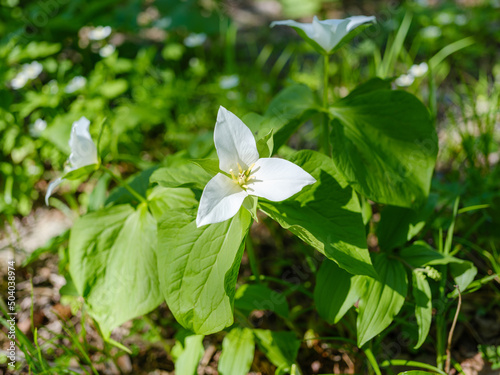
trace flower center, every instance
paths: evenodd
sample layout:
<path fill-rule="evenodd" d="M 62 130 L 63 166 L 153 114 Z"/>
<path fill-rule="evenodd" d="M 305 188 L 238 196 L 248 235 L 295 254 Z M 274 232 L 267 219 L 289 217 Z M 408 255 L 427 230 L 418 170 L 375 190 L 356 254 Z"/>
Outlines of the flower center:
<path fill-rule="evenodd" d="M 230 173 L 233 180 L 233 181 L 244 189 L 248 189 L 248 185 L 247 185 L 249 181 L 255 178 L 255 176 L 250 176 L 253 167 L 255 166 L 255 163 L 250 166 L 247 170 L 243 170 L 239 163 L 237 163 L 239 171 L 239 172 L 236 176 L 231 168 Z"/>

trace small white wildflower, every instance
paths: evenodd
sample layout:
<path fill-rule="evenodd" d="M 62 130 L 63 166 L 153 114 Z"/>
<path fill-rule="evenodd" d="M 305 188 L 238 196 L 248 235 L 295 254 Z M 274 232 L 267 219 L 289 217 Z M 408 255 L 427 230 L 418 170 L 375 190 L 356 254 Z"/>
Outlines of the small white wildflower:
<path fill-rule="evenodd" d="M 420 32 L 423 38 L 428 39 L 435 39 L 442 35 L 440 34 L 442 33 L 440 28 L 436 26 L 429 26 L 420 30 Z"/>
<path fill-rule="evenodd" d="M 90 40 L 102 40 L 106 38 L 111 34 L 112 30 L 113 29 L 109 26 L 97 26 L 89 32 L 88 36 Z"/>
<path fill-rule="evenodd" d="M 22 72 L 25 74 L 28 79 L 35 79 L 39 76 L 43 69 L 42 65 L 38 62 L 34 61 L 29 64 L 24 64 L 22 68 Z"/>
<path fill-rule="evenodd" d="M 24 87 L 28 81 L 28 77 L 27 76 L 24 72 L 20 72 L 11 80 L 10 84 L 13 89 L 16 90 L 20 89 Z"/>
<path fill-rule="evenodd" d="M 30 127 L 30 135 L 34 137 L 37 137 L 46 129 L 47 125 L 46 121 L 40 118 L 36 120 L 35 121 Z"/>
<path fill-rule="evenodd" d="M 465 26 L 463 25 L 467 24 L 467 17 L 465 15 L 462 14 L 456 15 L 454 22 L 457 26 Z"/>
<path fill-rule="evenodd" d="M 234 75 L 224 76 L 221 77 L 219 82 L 219 86 L 220 88 L 225 90 L 234 88 L 238 86 L 240 81 L 239 76 L 235 74 Z"/>
<path fill-rule="evenodd" d="M 441 24 L 442 25 L 446 25 L 451 24 L 454 20 L 452 16 L 448 13 L 442 12 L 444 13 L 440 13 L 436 18 L 437 23 Z"/>
<path fill-rule="evenodd" d="M 86 78 L 82 76 L 76 76 L 70 81 L 64 89 L 65 93 L 72 93 L 81 89 L 86 85 Z"/>
<path fill-rule="evenodd" d="M 115 49 L 115 46 L 111 44 L 107 44 L 99 50 L 99 55 L 104 58 L 109 56 L 114 53 Z"/>
<path fill-rule="evenodd" d="M 414 81 L 414 76 L 413 76 L 410 74 L 403 74 L 395 80 L 396 85 L 400 87 L 407 87 L 411 85 Z"/>
<path fill-rule="evenodd" d="M 409 70 L 408 73 L 414 77 L 421 77 L 425 75 L 427 73 L 428 69 L 428 65 L 426 62 L 422 62 L 422 63 L 416 65 L 412 65 Z"/>
<path fill-rule="evenodd" d="M 196 47 L 201 45 L 206 41 L 207 37 L 207 35 L 203 33 L 193 33 L 184 39 L 184 45 L 187 47 Z"/>

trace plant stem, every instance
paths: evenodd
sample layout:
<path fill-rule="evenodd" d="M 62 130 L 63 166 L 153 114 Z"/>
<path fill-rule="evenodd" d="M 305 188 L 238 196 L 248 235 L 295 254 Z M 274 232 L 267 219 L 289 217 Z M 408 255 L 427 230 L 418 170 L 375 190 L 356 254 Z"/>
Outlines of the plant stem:
<path fill-rule="evenodd" d="M 141 203 L 147 203 L 146 199 L 142 196 L 118 175 L 113 172 L 112 170 L 107 167 L 101 164 L 101 168 L 109 174 L 120 186 L 124 188 Z"/>
<path fill-rule="evenodd" d="M 381 363 L 379 367 L 386 367 L 390 365 L 395 366 L 407 366 L 423 368 L 424 369 L 436 371 L 438 373 L 444 375 L 446 375 L 443 371 L 436 367 L 428 364 L 416 361 L 405 360 L 399 359 L 396 359 L 392 360 L 387 360 Z"/>
<path fill-rule="evenodd" d="M 328 89 L 329 67 L 329 56 L 325 54 L 324 56 L 323 67 L 323 109 L 326 111 L 328 104 Z M 326 112 L 323 116 L 324 116 L 322 126 L 322 145 L 324 153 L 329 156 L 330 154 L 329 131 L 329 116 Z"/>
<path fill-rule="evenodd" d="M 246 248 L 252 274 L 254 275 L 256 280 L 259 284 L 261 283 L 261 279 L 260 274 L 258 267 L 258 263 L 256 258 L 254 249 L 250 236 L 247 236 L 246 241 Z"/>
<path fill-rule="evenodd" d="M 448 340 L 446 352 L 446 359 L 445 372 L 448 374 L 450 370 L 451 356 L 451 349 L 452 339 L 454 331 L 458 318 L 459 313 L 461 306 L 462 301 L 461 298 L 461 294 L 460 289 L 457 284 L 455 287 L 457 289 L 458 293 L 458 301 L 457 308 L 448 337 Z"/>
<path fill-rule="evenodd" d="M 367 347 L 363 349 L 363 350 L 368 360 L 376 375 L 381 375 L 381 371 L 378 365 L 375 357 L 372 352 L 370 347 Z"/>

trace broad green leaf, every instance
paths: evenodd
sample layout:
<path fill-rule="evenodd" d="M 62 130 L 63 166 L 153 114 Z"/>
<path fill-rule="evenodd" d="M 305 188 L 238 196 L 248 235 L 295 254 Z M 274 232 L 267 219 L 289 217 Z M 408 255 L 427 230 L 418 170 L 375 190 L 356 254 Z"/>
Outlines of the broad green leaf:
<path fill-rule="evenodd" d="M 259 208 L 283 227 L 291 232 L 338 264 L 342 268 L 353 274 L 376 275 L 373 269 L 367 248 L 365 230 L 362 220 L 359 203 L 356 195 L 343 178 L 336 170 L 331 159 L 324 155 L 314 151 L 304 150 L 295 154 L 290 160 L 311 174 L 317 181 L 314 185 L 306 187 L 299 193 L 293 197 L 282 202 L 270 202 L 259 199 Z"/>
<path fill-rule="evenodd" d="M 195 159 L 190 161 L 200 167 L 211 176 L 215 176 L 216 174 L 221 172 L 219 168 L 219 160 L 217 159 Z"/>
<path fill-rule="evenodd" d="M 303 123 L 314 114 L 318 112 L 320 107 L 317 101 L 316 95 L 307 85 L 297 84 L 284 89 L 274 98 L 263 116 L 252 113 L 243 116 L 242 120 L 252 131 L 258 140 L 268 134 L 272 130 L 273 132 L 274 150 L 278 150 L 296 130 Z"/>
<path fill-rule="evenodd" d="M 382 90 L 391 90 L 391 79 L 383 79 L 375 77 L 359 85 L 350 92 L 349 95 L 351 97 L 368 93 L 373 91 Z"/>
<path fill-rule="evenodd" d="M 146 197 L 146 193 L 149 185 L 149 181 L 151 176 L 157 168 L 157 166 L 155 166 L 142 171 L 132 176 L 126 180 L 130 187 L 136 191 L 140 196 Z M 130 203 L 137 202 L 137 198 L 132 195 L 128 190 L 121 186 L 119 186 L 112 190 L 105 203 L 107 205 L 111 203 L 115 204 L 124 203 Z"/>
<path fill-rule="evenodd" d="M 254 310 L 270 310 L 283 317 L 287 318 L 289 314 L 289 307 L 286 299 L 284 295 L 278 292 L 274 291 L 263 285 L 245 284 L 238 288 L 235 295 L 235 300 L 234 307 L 247 314 Z"/>
<path fill-rule="evenodd" d="M 221 375 L 246 375 L 250 370 L 253 361 L 255 348 L 254 336 L 251 329 L 238 327 L 232 329 L 224 338 L 222 344 L 222 350 L 219 361 L 218 370 Z"/>
<path fill-rule="evenodd" d="M 473 280 L 477 273 L 477 268 L 470 262 L 441 253 L 433 249 L 424 242 L 418 241 L 411 246 L 402 250 L 400 256 L 413 267 L 420 268 L 427 266 L 442 265 L 448 264 L 450 268 L 450 272 L 461 291 L 464 291 Z"/>
<path fill-rule="evenodd" d="M 169 188 L 181 187 L 192 188 L 203 190 L 205 186 L 212 176 L 206 172 L 199 166 L 193 163 L 188 163 L 178 166 L 160 168 L 153 173 L 150 179 L 151 183 L 157 183 L 161 186 Z"/>
<path fill-rule="evenodd" d="M 425 106 L 414 96 L 404 91 L 376 90 L 360 95 L 350 95 L 334 104 L 330 110 L 335 119 L 332 121 L 331 140 L 334 163 L 343 174 L 351 186 L 364 195 L 375 202 L 405 207 L 413 207 L 423 202 L 429 193 L 431 179 L 436 159 L 438 148 L 436 131 Z"/>
<path fill-rule="evenodd" d="M 196 375 L 197 373 L 198 364 L 202 357 L 204 352 L 203 342 L 204 336 L 202 335 L 192 335 L 184 337 L 184 348 L 183 350 L 175 362 L 175 373 L 178 375 Z"/>
<path fill-rule="evenodd" d="M 278 370 L 285 371 L 291 367 L 295 363 L 299 347 L 300 349 L 300 343 L 294 332 L 278 331 L 274 331 L 259 329 L 254 329 L 253 331 L 257 343 L 260 349 L 266 356 L 278 369 Z"/>
<path fill-rule="evenodd" d="M 274 143 L 273 135 L 273 131 L 272 129 L 269 133 L 262 138 L 257 141 L 256 144 L 260 158 L 267 158 L 271 157 L 273 153 Z"/>
<path fill-rule="evenodd" d="M 84 297 L 92 315 L 98 322 L 104 334 L 108 336 L 112 329 L 131 319 L 149 312 L 159 305 L 163 299 L 159 287 L 156 255 L 157 235 L 156 222 L 147 209 L 146 205 L 139 205 L 135 211 L 130 205 L 120 205 L 94 212 L 79 218 L 71 231 L 69 244 L 70 264 L 70 272 L 78 293 Z"/>
<path fill-rule="evenodd" d="M 314 299 L 318 313 L 324 319 L 330 324 L 336 324 L 354 304 L 360 298 L 361 292 L 366 284 L 367 278 L 363 276 L 355 276 L 338 267 L 335 262 L 325 259 L 322 264 L 317 275 L 317 279 L 314 294 Z"/>
<path fill-rule="evenodd" d="M 359 302 L 359 314 L 357 320 L 358 347 L 362 347 L 368 341 L 388 327 L 403 305 L 407 292 L 407 276 L 403 265 L 398 261 L 388 257 L 385 253 L 373 255 L 374 261 L 374 266 L 379 275 L 378 279 L 368 278 Z"/>
<path fill-rule="evenodd" d="M 199 334 L 209 334 L 220 331 L 233 323 L 233 304 L 236 281 L 244 247 L 244 243 L 251 221 L 250 213 L 243 209 L 230 220 L 197 228 L 195 220 L 197 212 L 184 210 L 169 210 L 158 222 L 158 265 L 161 289 L 169 307 L 178 322 L 187 329 Z"/>
<path fill-rule="evenodd" d="M 76 180 L 80 178 L 88 175 L 98 169 L 98 164 L 91 164 L 71 171 L 67 173 L 63 176 L 64 179 L 71 180 Z"/>
<path fill-rule="evenodd" d="M 417 349 L 423 344 L 429 332 L 432 319 L 432 295 L 430 287 L 425 275 L 418 271 L 414 270 L 412 274 L 412 292 L 415 302 L 415 313 L 418 326 L 418 341 L 414 348 Z"/>
<path fill-rule="evenodd" d="M 435 194 L 430 194 L 426 205 L 415 210 L 407 208 L 392 206 L 387 206 L 382 209 L 380 221 L 377 227 L 376 231 L 380 248 L 387 251 L 399 246 L 403 245 L 417 235 L 425 225 L 427 220 L 433 212 L 436 206 L 438 196 Z"/>
<path fill-rule="evenodd" d="M 154 217 L 158 220 L 169 210 L 180 208 L 190 208 L 195 207 L 198 203 L 192 190 L 185 188 L 166 188 L 156 185 L 148 195 L 148 206 Z"/>

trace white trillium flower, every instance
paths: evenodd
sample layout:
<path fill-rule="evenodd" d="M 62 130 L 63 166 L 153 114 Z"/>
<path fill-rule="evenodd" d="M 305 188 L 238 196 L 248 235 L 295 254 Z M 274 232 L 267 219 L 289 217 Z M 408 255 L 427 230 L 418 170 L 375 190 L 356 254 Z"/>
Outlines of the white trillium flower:
<path fill-rule="evenodd" d="M 409 74 L 403 74 L 395 80 L 396 85 L 400 87 L 407 87 L 413 84 L 415 78 L 413 75 Z"/>
<path fill-rule="evenodd" d="M 28 79 L 35 79 L 39 76 L 43 69 L 43 65 L 36 61 L 34 61 L 29 64 L 24 64 L 22 68 L 23 68 L 22 72 L 26 75 Z"/>
<path fill-rule="evenodd" d="M 299 192 L 303 187 L 317 182 L 311 175 L 298 166 L 286 160 L 277 158 L 259 158 L 255 139 L 250 129 L 235 115 L 223 107 L 220 107 L 215 127 L 214 136 L 215 145 L 219 159 L 219 169 L 229 175 L 219 173 L 208 182 L 202 193 L 196 221 L 198 227 L 228 220 L 238 212 L 246 197 L 253 196 L 264 198 L 273 201 L 282 201 Z"/>
<path fill-rule="evenodd" d="M 69 143 L 71 153 L 68 160 L 69 166 L 65 171 L 66 174 L 70 172 L 89 165 L 97 164 L 99 163 L 97 149 L 90 135 L 89 130 L 90 121 L 86 117 L 82 116 L 79 120 L 73 123 Z M 46 205 L 48 205 L 49 198 L 54 190 L 64 179 L 60 177 L 49 184 L 45 198 Z"/>
<path fill-rule="evenodd" d="M 412 65 L 409 70 L 408 73 L 414 77 L 421 77 L 425 75 L 427 73 L 428 69 L 428 65 L 426 62 L 422 62 L 422 63 L 416 65 Z"/>
<path fill-rule="evenodd" d="M 291 20 L 279 21 L 275 21 L 271 23 L 271 27 L 278 25 L 284 25 L 292 27 L 307 41 L 320 47 L 322 51 L 329 55 L 336 47 L 340 47 L 343 40 L 355 29 L 364 24 L 376 22 L 375 16 L 355 16 L 344 19 L 335 19 L 319 21 L 315 15 L 312 22 L 313 23 L 302 23 Z"/>
<path fill-rule="evenodd" d="M 113 29 L 109 26 L 97 26 L 89 32 L 88 36 L 90 40 L 102 40 L 106 38 L 111 34 L 112 30 Z"/>
<path fill-rule="evenodd" d="M 64 89 L 65 93 L 72 93 L 77 91 L 85 87 L 87 81 L 85 77 L 81 76 L 76 76 L 70 81 Z"/>

